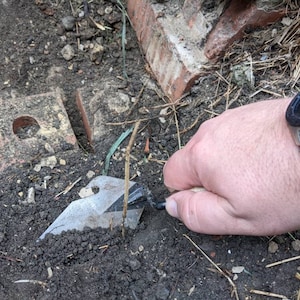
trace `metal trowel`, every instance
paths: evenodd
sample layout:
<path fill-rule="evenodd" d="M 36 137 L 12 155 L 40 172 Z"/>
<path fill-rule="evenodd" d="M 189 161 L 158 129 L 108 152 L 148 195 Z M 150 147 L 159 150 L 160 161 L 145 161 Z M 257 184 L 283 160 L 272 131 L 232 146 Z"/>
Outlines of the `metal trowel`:
<path fill-rule="evenodd" d="M 98 176 L 92 180 L 84 189 L 97 190 L 95 194 L 84 198 L 73 201 L 68 206 L 47 229 L 39 238 L 38 240 L 42 239 L 49 233 L 56 235 L 64 231 L 75 229 L 80 231 L 86 227 L 93 228 L 109 228 L 121 225 L 122 224 L 122 220 L 125 180 L 107 176 Z M 164 208 L 164 204 L 156 204 L 150 190 L 146 187 L 138 183 L 131 181 L 129 183 L 129 192 L 127 216 L 124 223 L 126 227 L 134 229 L 137 225 L 142 214 L 145 205 L 148 203 L 152 206 L 159 209 Z"/>

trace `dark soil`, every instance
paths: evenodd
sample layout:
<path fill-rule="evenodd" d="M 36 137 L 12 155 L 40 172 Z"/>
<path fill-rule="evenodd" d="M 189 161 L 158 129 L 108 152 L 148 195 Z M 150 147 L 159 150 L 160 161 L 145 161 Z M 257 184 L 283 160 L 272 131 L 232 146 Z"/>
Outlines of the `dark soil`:
<path fill-rule="evenodd" d="M 44 93 L 60 87 L 66 96 L 65 106 L 74 131 L 80 144 L 80 149 L 54 154 L 59 162 L 54 168 L 44 167 L 38 172 L 33 169 L 42 157 L 37 157 L 27 163 L 10 167 L 1 174 L 0 189 L 0 299 L 212 299 L 231 299 L 233 289 L 226 277 L 218 271 L 184 235 L 189 236 L 235 283 L 240 299 L 266 299 L 266 297 L 250 293 L 252 289 L 284 295 L 289 299 L 297 299 L 299 279 L 295 278 L 299 265 L 297 260 L 267 269 L 266 264 L 299 255 L 294 240 L 300 238 L 299 232 L 274 237 L 210 236 L 193 233 L 177 220 L 170 217 L 164 210 L 159 211 L 147 205 L 137 228 L 133 230 L 127 230 L 124 238 L 120 228 L 108 229 L 86 229 L 82 232 L 72 231 L 57 235 L 48 234 L 44 240 L 37 242 L 38 238 L 70 202 L 79 198 L 78 193 L 91 179 L 87 178 L 88 171 L 93 171 L 95 176 L 101 175 L 106 154 L 121 133 L 131 126 L 126 120 L 149 119 L 141 124 L 131 154 L 131 176 L 135 181 L 147 185 L 159 202 L 168 194 L 163 184 L 162 171 L 164 161 L 178 149 L 177 127 L 171 108 L 163 123 L 158 118 L 160 110 L 167 101 L 161 94 L 150 75 L 132 29 L 127 21 L 126 67 L 127 79 L 124 73 L 122 50 L 122 12 L 118 1 L 89 1 L 88 7 L 82 6 L 82 1 L 18 0 L 0 0 L 0 97 L 8 101 L 12 97 Z M 267 98 L 268 94 L 261 93 L 249 98 L 257 89 L 263 87 L 283 95 L 293 93 L 287 76 L 286 81 L 271 80 L 282 69 L 263 70 L 255 73 L 257 87 L 232 85 L 232 93 L 228 93 L 228 86 L 214 70 L 220 65 L 211 68 L 176 109 L 179 127 L 182 132 L 180 144 L 184 145 L 204 120 L 224 111 L 227 101 L 235 100 L 231 107 Z M 106 114 L 107 121 L 124 124 L 107 126 L 107 134 L 90 150 L 75 102 L 76 88 L 94 87 L 106 80 L 113 80 L 122 92 L 139 99 L 128 118 L 128 112 L 117 115 Z M 258 31 L 247 37 L 243 44 L 236 43 L 224 60 L 223 77 L 229 72 L 231 59 L 243 52 L 255 53 L 254 49 L 261 40 Z M 108 175 L 124 179 L 124 150 L 128 143 L 128 137 L 121 145 L 111 160 Z M 76 15 L 80 34 L 72 27 L 68 32 L 62 24 L 62 17 Z M 75 56 L 69 62 L 62 57 L 61 50 L 67 43 L 75 49 Z M 77 14 L 86 9 L 94 21 L 110 28 L 101 30 Z M 98 41 L 102 43 L 104 50 L 97 56 L 91 56 L 92 45 Z M 35 202 L 26 204 L 27 192 L 32 186 L 35 190 Z M 68 193 L 55 197 L 79 177 L 83 178 Z M 231 268 L 243 265 L 244 271 L 234 276 Z M 150 153 L 144 153 L 146 137 L 150 137 Z M 279 249 L 273 253 L 269 248 L 271 239 Z M 146 76 L 152 84 L 144 86 L 142 78 Z M 269 55 L 276 55 L 276 46 L 270 50 Z M 200 118 L 195 125 L 191 126 L 200 114 Z M 273 26 L 280 29 L 282 25 L 278 23 Z M 79 50 L 78 41 L 83 45 Z"/>

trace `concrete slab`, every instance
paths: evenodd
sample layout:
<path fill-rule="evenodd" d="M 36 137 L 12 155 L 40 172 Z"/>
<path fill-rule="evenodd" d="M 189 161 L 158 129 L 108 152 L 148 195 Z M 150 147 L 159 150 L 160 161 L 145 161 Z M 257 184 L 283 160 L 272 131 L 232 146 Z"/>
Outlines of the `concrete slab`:
<path fill-rule="evenodd" d="M 109 131 L 109 127 L 105 125 L 108 116 L 113 117 L 113 116 L 126 111 L 130 108 L 131 100 L 128 95 L 119 91 L 114 79 L 110 81 L 102 82 L 97 83 L 97 88 L 87 87 L 76 90 L 76 102 L 82 118 L 88 140 L 92 148 L 94 148 L 95 144 L 100 141 L 101 137 Z"/>
<path fill-rule="evenodd" d="M 0 99 L 0 109 L 2 117 L 0 120 L 0 172 L 11 165 L 19 163 L 28 162 L 38 157 L 53 154 L 57 152 L 75 149 L 77 146 L 77 141 L 71 126 L 65 109 L 63 103 L 63 96 L 59 89 L 58 91 L 48 93 L 30 96 L 22 98 Z"/>

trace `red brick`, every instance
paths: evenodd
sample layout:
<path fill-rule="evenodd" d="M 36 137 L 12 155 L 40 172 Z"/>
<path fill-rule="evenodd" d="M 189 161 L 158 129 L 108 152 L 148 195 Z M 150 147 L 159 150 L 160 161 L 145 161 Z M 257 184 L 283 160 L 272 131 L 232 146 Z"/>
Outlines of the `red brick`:
<path fill-rule="evenodd" d="M 0 109 L 2 117 L 0 124 L 0 171 L 11 165 L 18 163 L 28 162 L 37 157 L 49 154 L 54 154 L 50 151 L 58 152 L 76 148 L 77 146 L 77 141 L 72 129 L 66 112 L 63 103 L 62 94 L 58 91 L 21 98 L 0 99 Z M 40 127 L 35 134 L 29 135 L 20 135 L 19 132 L 26 126 L 35 123 Z"/>
<path fill-rule="evenodd" d="M 245 29 L 258 27 L 267 25 L 274 22 L 283 16 L 284 11 L 275 9 L 277 1 L 263 2 L 264 6 L 267 4 L 267 8 L 257 8 L 254 0 L 233 0 L 220 18 L 225 2 L 221 1 L 215 5 L 219 8 L 207 20 L 201 7 L 203 1 L 195 0 L 185 0 L 181 11 L 174 15 L 165 14 L 166 5 L 155 3 L 151 0 L 128 0 L 128 13 L 148 63 L 161 88 L 171 101 L 175 101 L 188 91 L 195 81 L 201 74 L 203 65 L 207 63 L 209 60 L 214 61 L 221 57 L 223 53 L 232 42 L 242 37 Z"/>
<path fill-rule="evenodd" d="M 161 4 L 156 4 L 146 0 L 128 0 L 128 13 L 144 52 L 147 60 L 162 89 L 171 101 L 175 101 L 188 91 L 195 81 L 200 75 L 202 66 L 207 62 L 207 59 L 197 45 L 199 42 L 201 34 L 193 28 L 189 27 L 184 16 L 180 13 L 176 17 L 165 15 Z"/>
<path fill-rule="evenodd" d="M 255 1 L 247 0 L 242 1 L 238 0 L 232 0 L 229 6 L 222 15 L 214 28 L 209 35 L 205 47 L 205 55 L 211 60 L 215 60 L 221 57 L 227 48 L 236 40 L 240 39 L 243 35 L 246 29 L 251 29 L 268 25 L 282 18 L 285 12 L 284 10 L 273 10 L 269 6 L 270 10 L 260 9 L 256 6 Z"/>

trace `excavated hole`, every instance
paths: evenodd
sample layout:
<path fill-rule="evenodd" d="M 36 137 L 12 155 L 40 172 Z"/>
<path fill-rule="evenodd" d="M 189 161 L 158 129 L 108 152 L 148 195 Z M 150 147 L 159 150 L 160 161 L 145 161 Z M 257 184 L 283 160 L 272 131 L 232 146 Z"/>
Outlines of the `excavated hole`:
<path fill-rule="evenodd" d="M 18 138 L 23 139 L 31 138 L 34 137 L 40 128 L 40 127 L 37 121 L 33 118 L 29 116 L 23 116 L 16 118 L 13 122 L 13 130 L 14 134 L 18 136 Z"/>

